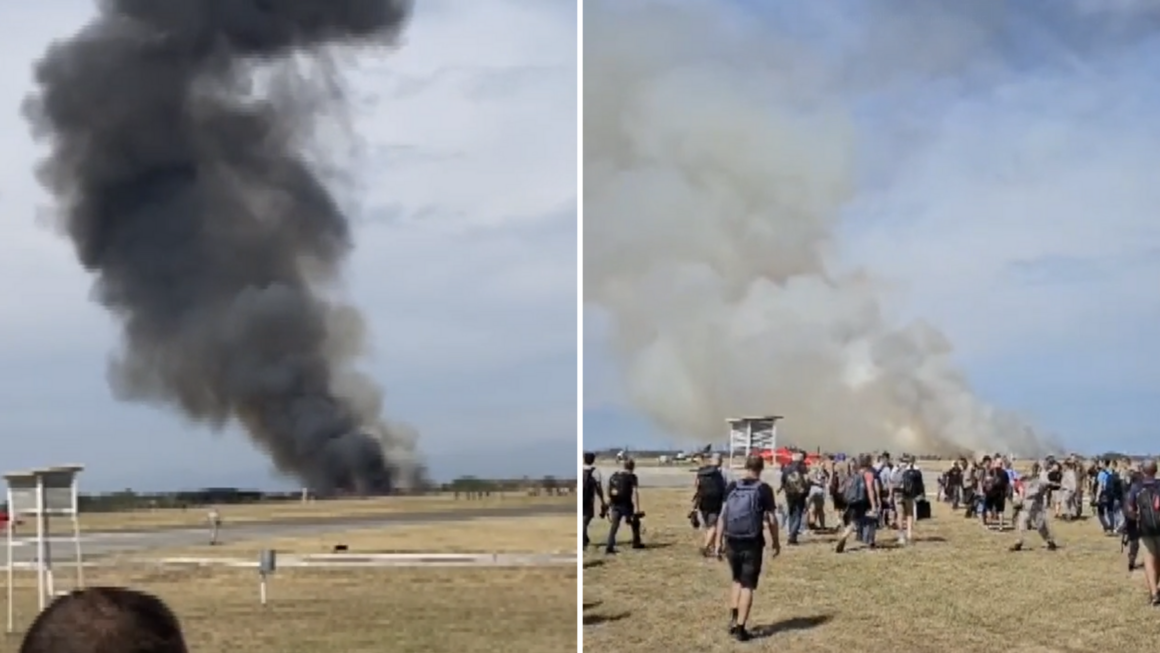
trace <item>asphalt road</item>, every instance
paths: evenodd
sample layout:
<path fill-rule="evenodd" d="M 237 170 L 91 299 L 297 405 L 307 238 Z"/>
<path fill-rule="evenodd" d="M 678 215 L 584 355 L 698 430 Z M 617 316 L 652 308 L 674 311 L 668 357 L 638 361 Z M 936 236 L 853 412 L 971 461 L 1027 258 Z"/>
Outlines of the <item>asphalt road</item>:
<path fill-rule="evenodd" d="M 255 523 L 223 524 L 219 536 L 220 542 L 231 543 L 341 532 L 358 529 L 440 523 L 451 523 L 472 519 L 492 517 L 501 518 L 568 514 L 577 512 L 573 504 L 542 506 L 519 506 L 479 509 L 363 515 L 351 518 L 283 521 Z M 139 552 L 167 548 L 182 548 L 204 545 L 207 554 L 214 550 L 208 545 L 209 528 L 182 528 L 135 532 L 82 533 L 83 557 L 90 559 L 108 555 Z M 51 558 L 59 564 L 66 564 L 73 552 L 71 539 L 53 537 L 50 541 L 53 550 Z M 34 540 L 29 540 L 13 549 L 14 561 L 20 563 L 35 561 L 36 549 Z M 24 532 L 18 531 L 17 536 L 24 538 L 35 537 L 25 527 Z"/>

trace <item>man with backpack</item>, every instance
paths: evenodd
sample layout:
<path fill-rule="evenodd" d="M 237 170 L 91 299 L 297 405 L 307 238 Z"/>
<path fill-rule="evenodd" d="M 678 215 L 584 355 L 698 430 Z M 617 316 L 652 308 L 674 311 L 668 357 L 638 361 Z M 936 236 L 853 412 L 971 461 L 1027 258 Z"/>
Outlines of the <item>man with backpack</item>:
<path fill-rule="evenodd" d="M 825 500 L 830 484 L 830 474 L 829 465 L 819 462 L 810 473 L 810 487 L 808 497 L 808 503 L 807 526 L 822 531 L 826 531 Z"/>
<path fill-rule="evenodd" d="M 639 480 L 634 472 L 635 462 L 630 458 L 623 461 L 623 469 L 615 472 L 610 476 L 608 484 L 609 517 L 611 522 L 605 552 L 607 554 L 616 554 L 615 542 L 621 522 L 628 521 L 632 532 L 632 549 L 644 549 L 641 539 L 641 524 L 640 520 L 641 510 L 639 495 Z"/>
<path fill-rule="evenodd" d="M 894 499 L 899 518 L 898 543 L 901 547 L 913 542 L 913 533 L 917 512 L 918 501 L 925 499 L 926 493 L 922 471 L 917 468 L 915 458 L 909 455 L 903 455 L 898 473 L 898 481 L 894 489 Z"/>
<path fill-rule="evenodd" d="M 1100 468 L 1097 474 L 1096 493 L 1096 511 L 1099 522 L 1105 534 L 1110 535 L 1115 532 L 1115 520 L 1114 515 L 1115 505 L 1123 494 L 1123 489 L 1120 485 L 1118 476 L 1111 460 L 1105 459 L 1100 461 Z"/>
<path fill-rule="evenodd" d="M 889 452 L 883 452 L 878 461 L 872 468 L 876 479 L 876 487 L 879 494 L 878 528 L 884 528 L 889 525 L 896 524 L 897 518 L 891 495 L 891 489 L 894 478 L 896 467 Z"/>
<path fill-rule="evenodd" d="M 1121 537 L 1121 553 L 1126 547 L 1127 551 L 1128 573 L 1132 573 L 1137 567 L 1140 549 L 1140 541 L 1139 524 L 1127 514 L 1128 508 L 1128 496 L 1138 487 L 1142 484 L 1144 477 L 1139 467 L 1130 468 L 1125 482 L 1126 487 L 1124 497 L 1121 503 L 1121 518 L 1123 525 Z"/>
<path fill-rule="evenodd" d="M 595 466 L 595 454 L 591 452 L 583 452 L 582 482 L 583 548 L 589 547 L 590 541 L 588 529 L 596 514 L 596 503 L 599 499 L 600 509 L 600 515 L 607 515 L 608 508 L 602 486 L 604 481 Z"/>
<path fill-rule="evenodd" d="M 871 455 L 865 454 L 860 457 L 856 470 L 846 479 L 843 491 L 843 499 L 846 507 L 847 524 L 836 545 L 835 552 L 843 553 L 849 536 L 857 531 L 861 536 L 863 542 L 872 547 L 874 542 L 874 531 L 877 525 L 878 515 L 881 508 L 880 496 L 877 490 L 878 482 L 873 469 Z"/>
<path fill-rule="evenodd" d="M 950 469 L 945 472 L 943 486 L 943 495 L 942 500 L 952 504 L 952 510 L 958 511 L 963 503 L 963 495 L 965 466 L 960 460 L 956 460 L 953 464 Z"/>
<path fill-rule="evenodd" d="M 705 538 L 703 543 L 702 552 L 706 556 L 710 555 L 713 546 L 717 539 L 716 530 L 720 513 L 725 501 L 726 491 L 728 483 L 722 469 L 722 457 L 720 453 L 712 453 L 710 464 L 698 470 L 695 480 L 693 503 L 693 510 L 699 514 L 701 526 L 705 529 Z"/>
<path fill-rule="evenodd" d="M 737 641 L 746 641 L 752 638 L 746 627 L 762 568 L 764 549 L 768 546 L 773 556 L 780 554 L 778 526 L 775 517 L 775 495 L 771 486 L 761 480 L 765 462 L 759 455 L 749 455 L 746 460 L 744 477 L 728 485 L 717 531 L 716 554 L 724 552 L 730 567 L 732 581 L 729 632 Z"/>
<path fill-rule="evenodd" d="M 801 452 L 794 452 L 789 464 L 782 468 L 781 473 L 779 492 L 784 492 L 786 498 L 787 510 L 786 526 L 787 534 L 787 544 L 796 546 L 800 534 L 804 531 L 803 523 L 807 508 L 810 487 L 809 472 Z"/>
<path fill-rule="evenodd" d="M 1160 483 L 1156 480 L 1157 464 L 1153 459 L 1144 463 L 1141 469 L 1141 480 L 1128 492 L 1125 509 L 1125 514 L 1129 520 L 1134 521 L 1143 553 L 1145 577 L 1152 606 L 1160 606 Z"/>
<path fill-rule="evenodd" d="M 984 484 L 985 489 L 984 506 L 984 523 L 989 527 L 1002 532 L 1004 528 L 1006 504 L 1012 485 L 1010 477 L 1003 465 L 1001 458 L 991 459 L 990 464 Z"/>

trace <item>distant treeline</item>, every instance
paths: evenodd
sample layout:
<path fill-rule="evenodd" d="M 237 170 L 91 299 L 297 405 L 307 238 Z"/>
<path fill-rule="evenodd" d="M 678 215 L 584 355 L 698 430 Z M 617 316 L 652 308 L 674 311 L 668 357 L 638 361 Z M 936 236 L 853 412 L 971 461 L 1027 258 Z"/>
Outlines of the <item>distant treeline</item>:
<path fill-rule="evenodd" d="M 186 491 L 164 492 L 138 492 L 131 489 L 108 493 L 81 493 L 78 498 L 80 512 L 109 512 L 144 509 L 183 509 L 217 505 L 230 505 L 303 501 L 303 490 L 288 492 L 267 492 L 239 488 L 221 487 Z M 545 495 L 566 495 L 575 492 L 577 480 L 552 477 L 511 479 L 491 479 L 466 476 L 447 483 L 430 485 L 426 487 L 396 494 L 414 496 L 452 493 L 458 498 L 478 498 L 504 493 L 519 493 L 536 496 Z M 315 493 L 306 493 L 313 500 L 351 498 L 341 494 L 322 496 Z"/>
<path fill-rule="evenodd" d="M 627 449 L 628 456 L 638 459 L 647 459 L 658 458 L 663 456 L 672 457 L 681 452 L 677 450 L 668 449 L 664 450 L 644 449 Z M 1151 454 L 1130 454 L 1118 452 L 1106 452 L 1095 456 L 1084 454 L 1080 456 L 1086 459 L 1112 459 L 1117 460 L 1130 459 L 1136 461 L 1158 457 Z M 593 453 L 600 459 L 615 458 L 623 449 L 613 449 L 594 450 Z M 918 460 L 941 460 L 951 457 L 946 455 L 920 454 L 914 454 Z M 803 449 L 807 451 L 827 455 L 831 455 L 818 449 Z M 1062 452 L 1055 455 L 1056 458 L 1063 458 L 1071 454 Z M 728 456 L 729 452 L 725 450 L 714 449 L 715 452 Z M 689 455 L 697 453 L 694 447 L 693 451 L 687 450 L 683 452 Z M 912 453 L 899 450 L 891 454 Z M 796 448 L 788 445 L 789 450 Z M 968 459 L 974 456 L 966 455 Z"/>

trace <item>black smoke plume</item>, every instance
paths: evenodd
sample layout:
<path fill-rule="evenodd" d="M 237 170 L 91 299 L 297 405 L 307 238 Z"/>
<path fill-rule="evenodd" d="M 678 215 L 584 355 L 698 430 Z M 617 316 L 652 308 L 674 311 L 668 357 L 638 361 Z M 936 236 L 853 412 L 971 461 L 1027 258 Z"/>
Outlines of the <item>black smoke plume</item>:
<path fill-rule="evenodd" d="M 175 406 L 191 419 L 221 429 L 236 418 L 281 471 L 321 491 L 383 492 L 413 482 L 418 472 L 410 433 L 383 421 L 381 389 L 353 368 L 362 348 L 362 322 L 357 311 L 326 295 L 352 247 L 350 222 L 306 155 L 320 97 L 341 101 L 332 46 L 392 46 L 412 13 L 407 0 L 106 0 L 98 4 L 98 16 L 72 37 L 53 43 L 35 67 L 37 89 L 25 107 L 37 136 L 52 146 L 38 173 L 58 205 L 58 225 L 72 239 L 82 265 L 96 276 L 95 297 L 124 324 L 124 348 L 109 370 L 111 383 L 120 398 Z M 283 64 L 288 71 L 304 56 L 322 62 L 266 95 L 255 91 L 255 73 Z"/>

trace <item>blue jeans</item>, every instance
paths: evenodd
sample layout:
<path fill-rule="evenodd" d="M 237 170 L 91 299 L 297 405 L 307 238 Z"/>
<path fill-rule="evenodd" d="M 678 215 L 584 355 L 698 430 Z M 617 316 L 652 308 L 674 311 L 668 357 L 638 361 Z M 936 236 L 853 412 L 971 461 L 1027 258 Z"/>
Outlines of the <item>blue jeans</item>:
<path fill-rule="evenodd" d="M 1114 531 L 1120 527 L 1122 520 L 1122 514 L 1119 501 L 1100 501 L 1097 505 L 1097 515 L 1100 523 L 1103 529 L 1108 532 Z"/>
<path fill-rule="evenodd" d="M 799 535 L 803 532 L 806 503 L 805 499 L 796 499 L 787 501 L 787 508 L 788 510 L 786 528 L 787 534 L 787 539 L 792 542 L 796 541 Z"/>
<path fill-rule="evenodd" d="M 879 517 L 863 517 L 858 525 L 858 537 L 861 542 L 867 545 L 872 545 L 875 543 L 877 530 L 879 526 Z"/>
<path fill-rule="evenodd" d="M 621 523 L 627 521 L 631 529 L 632 535 L 632 546 L 638 549 L 641 545 L 641 521 L 636 518 L 634 506 L 612 506 L 610 510 L 611 520 L 610 528 L 607 539 L 606 550 L 610 551 L 615 550 L 616 540 Z"/>

